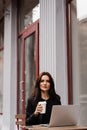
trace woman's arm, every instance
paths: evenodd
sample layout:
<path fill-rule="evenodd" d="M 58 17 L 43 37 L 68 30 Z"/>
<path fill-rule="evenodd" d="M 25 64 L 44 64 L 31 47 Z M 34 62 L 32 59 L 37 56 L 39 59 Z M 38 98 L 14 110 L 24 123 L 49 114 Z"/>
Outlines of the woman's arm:
<path fill-rule="evenodd" d="M 32 98 L 28 100 L 26 111 L 26 125 L 32 125 L 39 124 L 40 120 L 39 117 L 41 110 L 42 112 L 42 107 L 39 103 L 38 105 L 34 100 L 33 102 L 33 98 Z M 35 106 L 35 104 L 36 104 L 36 105 Z"/>
<path fill-rule="evenodd" d="M 26 110 L 26 125 L 30 125 L 37 124 L 37 123 L 38 115 L 37 117 L 34 113 L 35 109 L 35 104 L 34 106 L 35 102 L 34 104 L 32 97 L 31 99 L 28 99 Z"/>

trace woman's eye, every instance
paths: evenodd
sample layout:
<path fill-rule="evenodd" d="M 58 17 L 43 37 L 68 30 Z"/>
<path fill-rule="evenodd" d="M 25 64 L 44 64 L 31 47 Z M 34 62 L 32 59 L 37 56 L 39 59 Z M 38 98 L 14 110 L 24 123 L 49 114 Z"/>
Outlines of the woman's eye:
<path fill-rule="evenodd" d="M 50 81 L 48 80 L 42 80 L 39 82 L 49 82 L 50 84 Z"/>
<path fill-rule="evenodd" d="M 39 81 L 42 82 L 44 82 L 44 80 Z"/>
<path fill-rule="evenodd" d="M 50 83 L 50 81 L 49 80 L 45 81 Z"/>

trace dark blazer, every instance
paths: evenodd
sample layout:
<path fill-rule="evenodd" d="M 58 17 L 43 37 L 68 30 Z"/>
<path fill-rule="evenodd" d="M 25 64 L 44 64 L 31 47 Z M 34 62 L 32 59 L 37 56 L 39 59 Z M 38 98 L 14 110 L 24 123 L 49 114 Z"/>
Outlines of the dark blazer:
<path fill-rule="evenodd" d="M 47 100 L 45 100 L 41 98 L 37 99 L 38 100 L 34 100 L 34 97 L 31 97 L 28 99 L 26 111 L 26 125 L 31 125 L 44 124 L 49 123 L 51 112 L 53 104 L 54 105 L 61 105 L 60 96 L 58 95 L 57 94 L 55 98 L 52 98 L 52 97 Z M 47 102 L 46 107 L 46 113 L 44 114 L 40 114 L 37 116 L 36 116 L 33 114 L 36 108 L 37 104 L 39 101 L 46 101 Z"/>

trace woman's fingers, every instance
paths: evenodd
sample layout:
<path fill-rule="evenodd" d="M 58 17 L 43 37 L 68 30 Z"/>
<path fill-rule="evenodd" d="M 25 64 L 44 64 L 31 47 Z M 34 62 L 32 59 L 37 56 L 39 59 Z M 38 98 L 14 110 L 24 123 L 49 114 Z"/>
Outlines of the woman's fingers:
<path fill-rule="evenodd" d="M 40 112 L 41 114 L 41 112 L 43 108 L 42 108 L 41 104 L 38 104 L 34 113 L 36 115 L 38 115 Z"/>
<path fill-rule="evenodd" d="M 42 111 L 42 107 L 40 103 L 38 106 L 37 104 L 37 111 L 40 113 Z"/>

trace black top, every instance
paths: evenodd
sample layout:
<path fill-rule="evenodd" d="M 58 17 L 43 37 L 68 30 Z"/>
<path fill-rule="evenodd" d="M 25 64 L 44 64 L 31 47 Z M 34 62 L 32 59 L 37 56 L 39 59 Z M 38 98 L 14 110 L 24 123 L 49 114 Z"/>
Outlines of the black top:
<path fill-rule="evenodd" d="M 49 123 L 50 119 L 51 112 L 53 104 L 54 105 L 61 105 L 60 97 L 58 95 L 54 98 L 50 98 L 47 100 L 43 100 L 45 99 L 40 98 L 36 101 L 35 99 L 34 101 L 34 97 L 29 98 L 28 101 L 27 107 L 26 110 L 26 125 L 34 125 L 41 124 L 45 124 Z M 33 114 L 36 108 L 37 104 L 39 101 L 46 101 L 47 102 L 46 107 L 46 113 L 44 114 L 40 114 L 37 116 L 36 116 Z"/>

